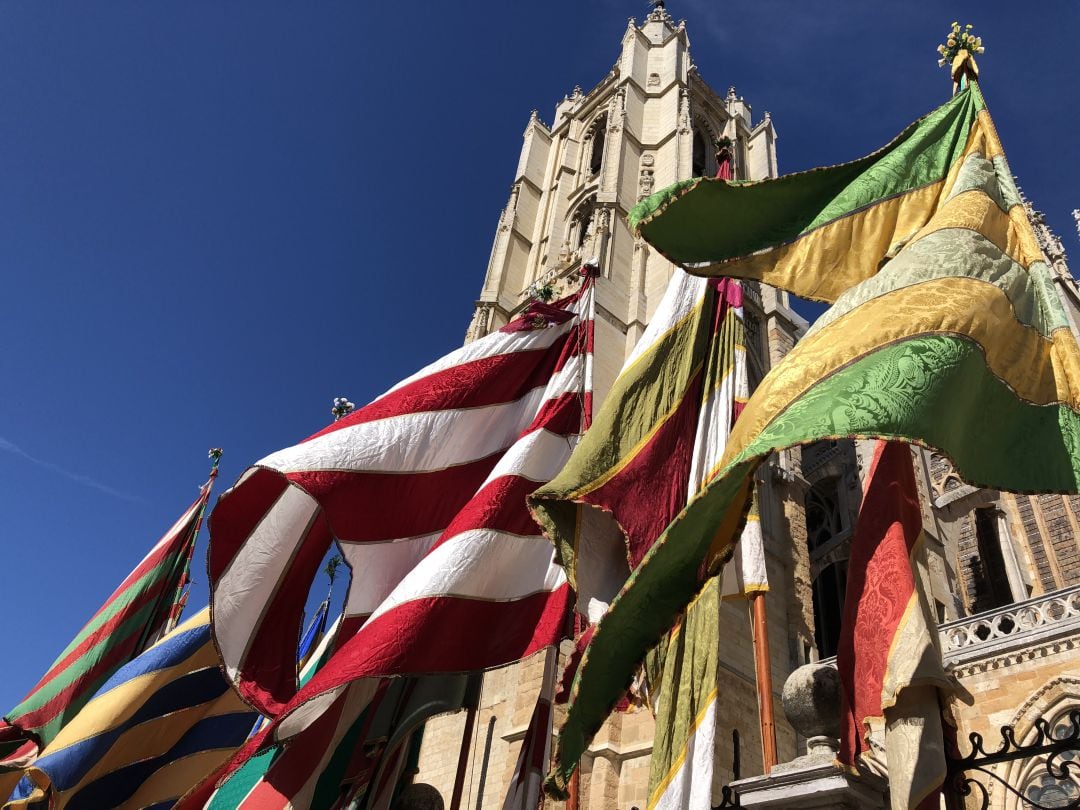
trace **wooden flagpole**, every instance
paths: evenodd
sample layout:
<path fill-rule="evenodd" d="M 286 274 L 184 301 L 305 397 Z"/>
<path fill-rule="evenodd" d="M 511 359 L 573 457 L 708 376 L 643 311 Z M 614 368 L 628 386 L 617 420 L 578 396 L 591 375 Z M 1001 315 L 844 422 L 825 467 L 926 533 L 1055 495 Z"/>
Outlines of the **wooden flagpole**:
<path fill-rule="evenodd" d="M 768 774 L 777 761 L 772 679 L 765 599 L 765 592 L 758 591 L 750 595 L 750 602 L 752 618 L 752 630 L 760 729 L 761 733 L 764 774 Z"/>

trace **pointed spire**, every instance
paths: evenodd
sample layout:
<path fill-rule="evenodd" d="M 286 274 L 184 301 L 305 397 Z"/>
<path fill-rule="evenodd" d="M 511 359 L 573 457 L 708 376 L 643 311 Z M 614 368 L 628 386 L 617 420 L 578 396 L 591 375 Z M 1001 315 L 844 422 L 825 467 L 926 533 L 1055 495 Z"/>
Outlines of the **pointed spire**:
<path fill-rule="evenodd" d="M 650 0 L 650 4 L 653 9 L 647 17 L 647 21 L 659 21 L 673 23 L 674 21 L 666 9 L 666 4 L 665 0 Z"/>

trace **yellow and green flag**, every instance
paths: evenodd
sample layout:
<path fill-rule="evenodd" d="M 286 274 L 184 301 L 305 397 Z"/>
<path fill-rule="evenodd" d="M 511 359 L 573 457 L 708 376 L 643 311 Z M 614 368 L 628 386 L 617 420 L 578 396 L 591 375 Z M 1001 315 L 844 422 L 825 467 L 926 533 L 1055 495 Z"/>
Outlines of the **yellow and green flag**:
<path fill-rule="evenodd" d="M 588 741 L 598 729 L 637 664 L 734 549 L 757 465 L 773 450 L 830 438 L 879 437 L 935 447 L 952 459 L 958 474 L 971 483 L 1009 491 L 1080 492 L 1080 350 L 1034 235 L 979 87 L 972 82 L 943 106 L 913 124 L 885 148 L 852 163 L 751 183 L 698 179 L 676 184 L 645 200 L 630 215 L 631 226 L 659 251 L 695 274 L 753 278 L 832 305 L 791 353 L 767 375 L 747 404 L 707 482 L 645 554 L 600 621 L 579 669 L 548 788 L 561 793 Z"/>

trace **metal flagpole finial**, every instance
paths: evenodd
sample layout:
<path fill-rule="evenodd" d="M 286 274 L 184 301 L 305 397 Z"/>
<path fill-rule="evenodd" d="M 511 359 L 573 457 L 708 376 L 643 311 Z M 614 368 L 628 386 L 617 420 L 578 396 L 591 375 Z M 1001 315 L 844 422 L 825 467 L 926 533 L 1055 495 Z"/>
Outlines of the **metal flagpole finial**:
<path fill-rule="evenodd" d="M 223 454 L 223 449 L 214 447 L 208 451 L 208 457 L 212 462 L 212 470 L 217 470 L 220 459 Z"/>
<path fill-rule="evenodd" d="M 356 405 L 344 397 L 336 397 L 333 401 L 333 406 L 331 411 L 336 422 L 354 411 Z"/>

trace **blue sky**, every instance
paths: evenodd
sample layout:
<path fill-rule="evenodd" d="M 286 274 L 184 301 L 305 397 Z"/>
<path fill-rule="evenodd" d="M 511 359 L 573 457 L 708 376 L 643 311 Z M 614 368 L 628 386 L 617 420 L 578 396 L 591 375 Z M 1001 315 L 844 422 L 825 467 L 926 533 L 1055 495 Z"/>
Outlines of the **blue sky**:
<path fill-rule="evenodd" d="M 5 288 L 0 326 L 1 615 L 7 616 L 0 712 L 14 705 L 99 604 L 192 499 L 208 471 L 207 447 L 224 447 L 219 493 L 253 461 L 324 426 L 336 394 L 361 403 L 461 342 L 485 270 L 497 217 L 507 197 L 525 123 L 533 107 L 550 123 L 553 106 L 578 83 L 588 89 L 611 69 L 628 16 L 648 13 L 644 2 L 558 0 L 541 4 L 494 2 L 384 4 L 231 2 L 5 3 L 0 11 L 0 262 Z M 1080 205 L 1078 56 L 1072 40 L 1080 25 L 1080 5 L 1073 0 L 1032 3 L 671 0 L 670 13 L 687 19 L 694 58 L 706 80 L 721 92 L 733 83 L 760 117 L 768 109 L 776 123 L 782 172 L 853 159 L 880 146 L 912 120 L 947 99 L 951 87 L 933 52 L 953 18 L 973 23 L 989 48 L 981 61 L 985 94 L 1020 182 L 1080 263 L 1080 248 L 1069 212 Z M 194 604 L 205 602 L 204 536 L 198 552 Z"/>

